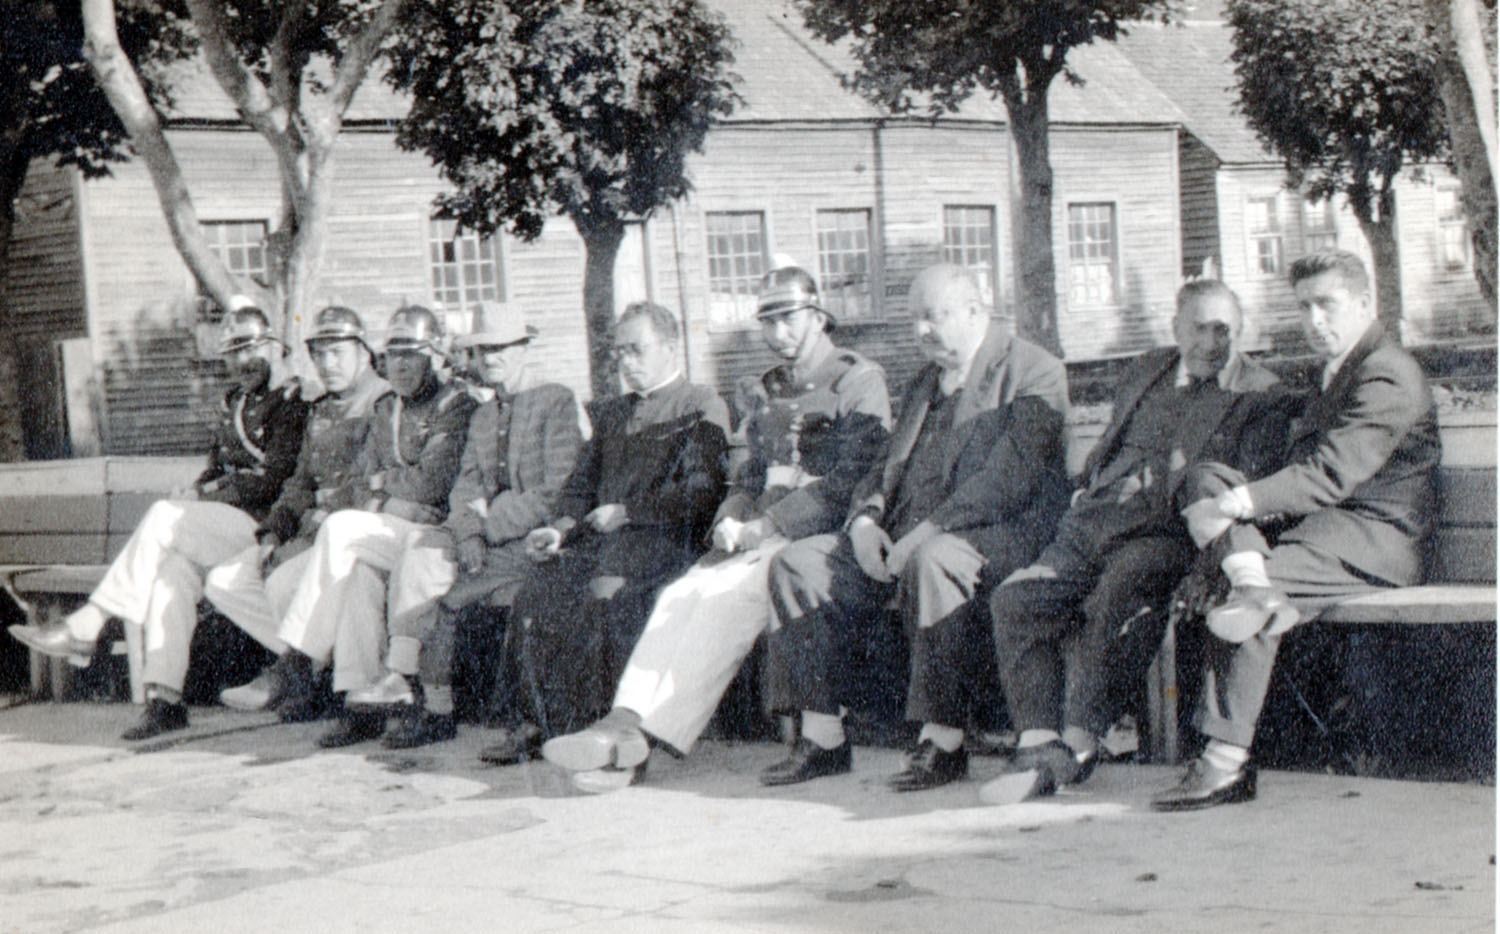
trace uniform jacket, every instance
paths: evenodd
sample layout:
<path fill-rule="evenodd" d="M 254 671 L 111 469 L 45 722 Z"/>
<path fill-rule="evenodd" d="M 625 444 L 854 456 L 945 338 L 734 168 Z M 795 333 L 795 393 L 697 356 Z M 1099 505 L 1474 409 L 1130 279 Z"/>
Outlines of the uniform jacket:
<path fill-rule="evenodd" d="M 1258 364 L 1242 356 L 1226 388 L 1228 393 L 1217 398 L 1218 407 L 1184 429 L 1179 440 L 1183 466 L 1203 461 L 1218 461 L 1234 467 L 1251 477 L 1262 475 L 1283 462 L 1285 427 L 1295 400 L 1280 390 L 1278 377 Z M 1124 374 L 1115 399 L 1110 422 L 1086 460 L 1078 486 L 1089 488 L 1104 486 L 1118 477 L 1112 468 L 1127 425 L 1145 393 L 1162 380 L 1174 380 L 1181 357 L 1176 346 L 1150 351 L 1138 358 Z M 1186 470 L 1175 470 L 1167 481 L 1174 492 L 1186 475 Z"/>
<path fill-rule="evenodd" d="M 492 546 L 521 538 L 548 520 L 559 491 L 574 468 L 582 440 L 576 401 L 572 391 L 556 383 L 545 383 L 509 396 L 498 396 L 479 405 L 471 417 L 459 474 L 451 493 L 447 526 L 456 541 L 482 536 Z"/>
<path fill-rule="evenodd" d="M 1007 522 L 1054 519 L 1065 492 L 1063 424 L 1067 403 L 1066 375 L 1062 363 L 1044 350 L 1020 338 L 1010 336 L 992 323 L 972 364 L 955 410 L 951 435 L 944 440 L 951 493 L 926 519 L 943 530 L 956 531 Z M 854 492 L 849 519 L 864 514 L 883 522 L 932 401 L 938 397 L 941 368 L 931 363 L 920 369 L 904 395 L 897 421 L 881 457 Z"/>
<path fill-rule="evenodd" d="M 409 399 L 389 391 L 375 403 L 365 441 L 342 489 L 329 500 L 332 508 L 362 508 L 422 523 L 438 524 L 447 516 L 449 493 L 458 474 L 471 415 L 478 402 L 462 385 L 442 382 L 432 373 Z"/>
<path fill-rule="evenodd" d="M 1281 542 L 1296 541 L 1319 546 L 1364 572 L 1400 586 L 1419 582 L 1422 574 L 1421 543 L 1431 533 L 1436 509 L 1436 470 L 1441 455 L 1433 397 L 1419 364 L 1376 323 L 1365 333 L 1334 376 L 1327 389 L 1313 397 L 1291 430 L 1287 466 L 1247 485 L 1257 519 L 1271 516 L 1306 517 L 1279 536 Z"/>
<path fill-rule="evenodd" d="M 270 534 L 283 544 L 299 537 L 311 540 L 328 509 L 324 504 L 345 483 L 369 428 L 368 418 L 379 398 L 390 391 L 389 384 L 371 369 L 341 397 L 326 393 L 312 403 L 295 471 L 283 485 L 279 496 L 262 522 L 258 535 Z"/>
<path fill-rule="evenodd" d="M 715 392 L 680 378 L 644 397 L 636 393 L 599 400 L 589 407 L 594 433 L 580 451 L 579 458 L 555 504 L 553 524 L 570 528 L 598 505 L 617 503 L 625 505 L 629 523 L 635 527 L 654 526 L 684 545 L 703 536 L 725 490 L 724 464 L 728 429 L 728 408 Z"/>
<path fill-rule="evenodd" d="M 854 486 L 870 468 L 887 437 L 892 418 L 883 368 L 855 352 L 827 345 L 829 351 L 799 374 L 792 362 L 768 370 L 742 395 L 754 400 L 755 409 L 748 415 L 745 433 L 750 452 L 714 522 L 726 515 L 742 520 L 766 516 L 785 537 L 795 539 L 834 530 L 846 514 Z"/>
<path fill-rule="evenodd" d="M 248 394 L 239 385 L 229 390 L 222 401 L 206 469 L 194 482 L 200 499 L 226 503 L 239 508 L 261 521 L 277 498 L 285 481 L 294 472 L 304 435 L 309 406 L 301 397 L 299 385 L 294 379 L 278 387 L 267 386 Z"/>

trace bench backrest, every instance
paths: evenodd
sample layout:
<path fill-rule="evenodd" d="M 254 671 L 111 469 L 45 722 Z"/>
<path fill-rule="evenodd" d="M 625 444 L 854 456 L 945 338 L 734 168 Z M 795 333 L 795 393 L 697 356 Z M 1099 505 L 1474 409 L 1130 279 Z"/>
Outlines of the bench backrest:
<path fill-rule="evenodd" d="M 1492 412 L 1455 412 L 1444 416 L 1439 423 L 1443 452 L 1440 474 L 1440 510 L 1428 572 L 1430 583 L 1494 583 L 1496 579 L 1496 415 Z"/>

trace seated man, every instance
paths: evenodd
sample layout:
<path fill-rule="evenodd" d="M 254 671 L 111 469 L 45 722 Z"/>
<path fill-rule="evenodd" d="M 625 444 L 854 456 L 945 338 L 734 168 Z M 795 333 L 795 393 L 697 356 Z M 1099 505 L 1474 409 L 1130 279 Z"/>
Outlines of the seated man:
<path fill-rule="evenodd" d="M 686 754 L 708 723 L 723 694 L 770 618 L 767 576 L 771 558 L 791 540 L 836 529 L 846 512 L 853 485 L 866 473 L 886 436 L 891 418 L 884 374 L 879 366 L 855 352 L 838 348 L 829 337 L 836 319 L 821 306 L 813 278 L 803 268 L 787 267 L 767 273 L 760 286 L 757 315 L 765 344 L 784 361 L 750 384 L 742 395 L 753 400 L 744 428 L 750 452 L 712 526 L 714 551 L 662 591 L 621 677 L 610 714 L 586 730 L 549 740 L 542 750 L 548 760 L 580 773 L 578 783 L 587 788 L 608 787 L 609 778 L 626 782 L 634 775 L 620 775 L 645 762 L 648 735 Z M 586 774 L 613 767 L 609 774 Z"/>
<path fill-rule="evenodd" d="M 683 572 L 695 559 L 723 493 L 728 414 L 724 403 L 711 389 L 687 382 L 680 372 L 680 326 L 670 311 L 648 302 L 628 305 L 615 326 L 615 352 L 628 394 L 595 402 L 591 410 L 594 431 L 554 507 L 548 523 L 530 532 L 526 542 L 537 563 L 511 605 L 520 680 L 506 733 L 480 757 L 500 764 L 534 756 L 542 739 L 582 728 L 605 713 L 631 647 L 636 643 L 659 588 Z"/>
<path fill-rule="evenodd" d="M 222 691 L 219 699 L 228 706 L 244 710 L 276 708 L 290 695 L 293 677 L 303 669 L 275 634 L 310 555 L 308 549 L 329 512 L 333 495 L 343 487 L 365 440 L 376 401 L 390 392 L 390 386 L 374 369 L 374 353 L 365 341 L 365 329 L 357 313 L 342 306 L 328 306 L 319 312 L 305 343 L 326 392 L 313 403 L 296 469 L 256 531 L 250 546 L 210 571 L 205 579 L 204 597 L 229 619 L 249 633 L 267 633 L 279 647 L 279 661 L 248 684 Z"/>
<path fill-rule="evenodd" d="M 1184 513 L 1196 541 L 1207 544 L 1232 586 L 1229 601 L 1207 615 L 1206 624 L 1219 641 L 1210 646 L 1196 720 L 1208 743 L 1177 786 L 1152 800 L 1156 810 L 1185 810 L 1253 799 L 1257 790 L 1248 755 L 1283 633 L 1342 599 L 1381 588 L 1417 584 L 1422 579 L 1422 548 L 1436 513 L 1436 470 L 1441 453 L 1433 397 L 1419 364 L 1389 336 L 1377 318 L 1368 275 L 1359 258 L 1342 250 L 1305 256 L 1291 265 L 1290 276 L 1309 343 L 1326 361 L 1319 391 L 1292 425 L 1284 467 L 1255 481 L 1220 463 L 1194 470 L 1195 494 Z"/>
<path fill-rule="evenodd" d="M 801 714 L 800 731 L 787 759 L 761 773 L 764 785 L 788 784 L 851 770 L 851 752 L 842 727 L 842 706 L 854 693 L 853 657 L 857 643 L 894 599 L 912 649 L 907 717 L 927 723 L 905 770 L 891 780 L 897 791 L 928 787 L 965 774 L 962 705 L 983 675 L 973 663 L 991 655 L 988 624 L 970 602 L 1017 567 L 1029 562 L 1048 539 L 1064 499 L 1063 414 L 1066 408 L 1066 379 L 1061 361 L 992 322 L 972 278 L 958 266 L 938 265 L 922 271 L 911 285 L 910 300 L 918 343 L 929 362 L 913 377 L 884 450 L 854 493 L 844 533 L 818 535 L 790 544 L 772 560 L 768 587 L 776 616 L 768 638 L 767 677 L 770 707 L 778 713 Z"/>
<path fill-rule="evenodd" d="M 476 400 L 458 385 L 440 383 L 437 374 L 442 329 L 438 318 L 426 308 L 411 305 L 397 310 L 390 320 L 385 347 L 387 376 L 393 390 L 376 402 L 366 439 L 343 487 L 328 499 L 332 513 L 319 529 L 277 633 L 302 667 L 316 669 L 333 662 L 332 689 L 337 694 L 369 687 L 381 677 L 387 617 L 406 627 L 410 619 L 430 611 L 453 582 L 453 568 L 440 549 L 408 548 L 414 533 L 443 521 Z M 381 735 L 385 727 L 385 712 L 344 708 L 338 726 L 318 740 L 326 749 L 348 745 Z M 279 708 L 284 719 L 303 719 L 320 706 L 308 688 L 310 678 L 299 677 L 302 695 L 292 694 Z"/>
<path fill-rule="evenodd" d="M 476 409 L 470 421 L 459 473 L 449 497 L 449 513 L 442 527 L 414 530 L 392 575 L 407 578 L 431 571 L 454 582 L 442 600 L 443 614 L 436 605 L 390 616 L 385 678 L 369 688 L 353 691 L 346 697 L 347 707 L 385 708 L 399 718 L 400 726 L 385 735 L 386 747 L 406 748 L 455 736 L 451 684 L 455 614 L 467 608 L 496 608 L 500 613 L 484 620 L 504 629 L 504 614 L 533 564 L 526 552 L 525 535 L 549 516 L 556 496 L 574 467 L 582 440 L 582 412 L 572 391 L 558 383 L 534 382 L 526 365 L 527 348 L 536 333 L 522 322 L 519 311 L 502 306 L 478 309 L 477 330 L 455 341 L 455 349 L 469 349 L 474 369 L 490 397 Z"/>
<path fill-rule="evenodd" d="M 248 303 L 228 312 L 220 349 L 235 385 L 225 395 L 205 470 L 186 494 L 154 503 L 85 605 L 63 620 L 43 626 L 11 626 L 10 634 L 30 647 L 49 655 L 71 655 L 87 664 L 102 629 L 112 615 L 143 629 L 145 653 L 143 672 L 147 701 L 141 720 L 121 736 L 128 740 L 141 740 L 188 725 L 181 694 L 189 665 L 189 650 L 197 622 L 197 606 L 208 569 L 253 544 L 255 530 L 296 465 L 308 409 L 295 379 L 283 381 L 281 362 L 287 350 L 272 334 L 266 315 Z M 252 636 L 274 650 L 280 646 L 270 630 L 248 630 Z"/>
<path fill-rule="evenodd" d="M 1275 455 L 1284 424 L 1284 409 L 1267 393 L 1277 383 L 1275 376 L 1237 353 L 1243 317 L 1236 295 L 1219 281 L 1197 279 L 1180 289 L 1172 328 L 1178 346 L 1150 351 L 1135 361 L 1122 378 L 1108 426 L 1088 457 L 1080 483 L 1055 537 L 1033 565 L 1018 572 L 996 589 L 990 603 L 1001 683 L 1020 744 L 1009 772 L 980 790 L 985 800 L 1001 804 L 1053 793 L 1059 784 L 1082 781 L 1092 771 L 1098 738 L 1115 718 L 1106 690 L 1109 674 L 1137 684 L 1161 641 L 1168 600 L 1196 555 L 1175 503 L 1188 463 L 1209 455 L 1257 472 Z"/>

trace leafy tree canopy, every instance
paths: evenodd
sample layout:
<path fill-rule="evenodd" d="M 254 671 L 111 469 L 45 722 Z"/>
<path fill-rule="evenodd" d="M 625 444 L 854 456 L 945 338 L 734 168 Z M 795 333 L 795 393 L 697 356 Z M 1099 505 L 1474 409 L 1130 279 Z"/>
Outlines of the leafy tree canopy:
<path fill-rule="evenodd" d="M 1316 198 L 1342 192 L 1349 195 L 1356 212 L 1400 173 L 1403 163 L 1446 158 L 1448 142 L 1437 74 L 1439 45 L 1421 0 L 1365 0 L 1333 3 L 1326 0 L 1230 0 L 1227 10 L 1234 33 L 1233 61 L 1239 78 L 1239 107 L 1262 140 L 1286 162 L 1290 183 Z"/>
<path fill-rule="evenodd" d="M 699 149 L 712 120 L 729 114 L 738 99 L 733 87 L 731 38 L 726 23 L 696 0 L 593 0 L 587 3 L 560 3 L 543 0 L 428 0 L 395 44 L 388 81 L 413 95 L 412 110 L 397 134 L 400 146 L 427 153 L 457 190 L 439 200 L 439 209 L 467 228 L 487 234 L 503 228 L 526 239 L 537 236 L 547 216 L 565 213 L 583 230 L 618 226 L 686 193 L 691 185 L 684 171 L 685 156 Z"/>

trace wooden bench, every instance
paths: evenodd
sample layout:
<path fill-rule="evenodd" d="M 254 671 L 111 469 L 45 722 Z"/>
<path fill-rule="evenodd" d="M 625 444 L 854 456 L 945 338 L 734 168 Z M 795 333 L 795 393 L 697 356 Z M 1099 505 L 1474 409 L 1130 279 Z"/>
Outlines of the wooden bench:
<path fill-rule="evenodd" d="M 33 624 L 55 620 L 78 606 L 94 588 L 152 504 L 175 489 L 189 485 L 202 470 L 202 457 L 98 457 L 72 460 L 31 462 L 0 465 L 0 584 Z M 31 689 L 40 696 L 61 697 L 71 678 L 71 667 L 66 662 L 31 653 Z M 124 639 L 111 646 L 112 653 L 126 656 L 132 699 L 142 703 L 145 691 L 139 676 L 143 654 L 139 626 L 126 625 Z"/>
<path fill-rule="evenodd" d="M 1439 477 L 1440 509 L 1426 585 L 1382 590 L 1348 599 L 1328 609 L 1315 621 L 1317 625 L 1364 624 L 1413 625 L 1493 624 L 1497 617 L 1496 562 L 1496 413 L 1488 411 L 1457 411 L 1439 418 L 1443 450 Z M 1148 753 L 1155 761 L 1176 762 L 1179 757 L 1176 633 L 1169 628 L 1150 674 L 1147 689 Z"/>

